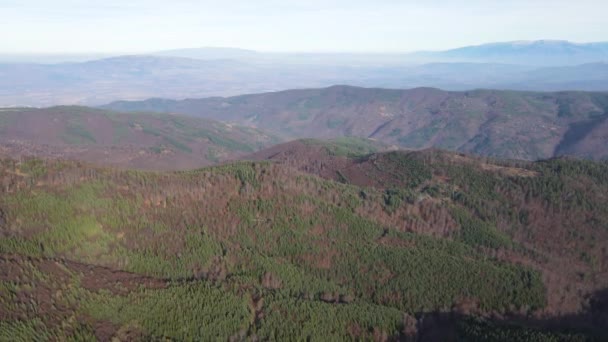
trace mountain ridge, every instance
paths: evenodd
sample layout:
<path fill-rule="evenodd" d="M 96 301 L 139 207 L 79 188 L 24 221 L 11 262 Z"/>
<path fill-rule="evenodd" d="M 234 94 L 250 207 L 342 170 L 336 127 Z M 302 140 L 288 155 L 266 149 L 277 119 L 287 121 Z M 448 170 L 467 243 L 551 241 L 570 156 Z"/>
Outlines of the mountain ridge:
<path fill-rule="evenodd" d="M 503 63 L 525 65 L 560 66 L 608 61 L 608 42 L 576 43 L 563 40 L 535 40 L 527 41 L 496 42 L 462 47 L 440 51 L 430 51 L 413 53 L 412 56 L 420 58 L 424 57 L 448 61 L 469 61 Z"/>
<path fill-rule="evenodd" d="M 35 156 L 43 158 L 75 159 L 127 168 L 150 169 L 158 170 L 187 169 L 211 165 L 226 160 L 251 153 L 276 142 L 276 138 L 254 129 L 224 124 L 216 121 L 175 115 L 152 113 L 119 113 L 86 107 L 70 106 L 59 106 L 50 108 L 36 109 L 10 108 L 0 109 L 0 149 L 6 155 L 15 156 Z"/>
<path fill-rule="evenodd" d="M 259 128 L 289 138 L 314 138 L 329 139 L 343 136 L 368 137 L 372 136 L 385 144 L 418 149 L 432 146 L 489 156 L 518 159 L 543 159 L 553 157 L 558 153 L 570 151 L 580 156 L 602 159 L 608 157 L 605 150 L 598 147 L 607 140 L 602 134 L 603 126 L 598 128 L 597 143 L 565 149 L 557 149 L 572 125 L 608 115 L 608 93 L 568 91 L 550 93 L 494 90 L 446 91 L 427 87 L 408 89 L 365 88 L 350 86 L 333 86 L 327 88 L 292 90 L 223 98 L 189 99 L 180 101 L 159 99 L 137 102 L 116 102 L 103 107 L 118 110 L 143 110 L 178 113 L 215 119 Z M 563 141 L 563 146 L 577 142 Z"/>

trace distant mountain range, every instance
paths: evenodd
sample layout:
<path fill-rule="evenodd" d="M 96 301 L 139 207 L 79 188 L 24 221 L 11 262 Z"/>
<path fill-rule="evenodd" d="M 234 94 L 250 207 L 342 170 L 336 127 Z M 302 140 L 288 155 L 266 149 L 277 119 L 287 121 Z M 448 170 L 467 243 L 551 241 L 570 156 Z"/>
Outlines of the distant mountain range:
<path fill-rule="evenodd" d="M 181 101 L 158 99 L 136 102 L 116 102 L 103 107 L 109 109 L 123 111 L 140 111 L 171 112 L 255 127 L 288 138 L 333 138 L 347 136 L 371 138 L 390 145 L 414 149 L 434 147 L 504 158 L 529 159 L 549 158 L 566 154 L 599 159 L 608 158 L 608 93 L 584 92 L 566 92 L 546 93 L 484 90 L 452 92 L 429 88 L 419 88 L 407 90 L 373 89 L 344 86 L 336 86 L 328 88 L 286 91 L 226 98 L 189 99 Z"/>
<path fill-rule="evenodd" d="M 211 47 L 171 50 L 157 52 L 153 55 L 206 59 L 220 59 L 224 58 L 250 60 L 286 60 L 294 62 L 303 60 L 307 58 L 316 62 L 335 62 L 340 60 L 345 64 L 356 62 L 396 63 L 405 61 L 422 63 L 437 62 L 464 62 L 510 64 L 534 66 L 555 66 L 574 65 L 599 62 L 608 62 L 608 42 L 577 43 L 561 40 L 537 40 L 535 41 L 520 41 L 491 43 L 440 51 L 425 51 L 409 53 L 380 53 L 376 54 L 354 53 L 268 53 L 232 48 L 215 48 Z"/>
<path fill-rule="evenodd" d="M 526 65 L 550 66 L 573 65 L 603 61 L 608 61 L 608 42 L 589 43 L 581 44 L 558 40 L 539 40 L 537 41 L 522 41 L 495 43 L 464 47 L 440 52 L 421 52 L 413 54 L 417 58 L 444 61 L 459 61 L 491 63 L 500 63 Z"/>
<path fill-rule="evenodd" d="M 439 52 L 404 54 L 325 54 L 305 53 L 291 54 L 265 53 L 241 49 L 217 48 L 187 49 L 157 52 L 150 55 L 120 56 L 83 62 L 48 64 L 27 63 L 28 58 L 19 63 L 0 63 L 0 106 L 9 106 L 98 105 L 118 100 L 142 100 L 153 97 L 184 99 L 217 96 L 228 96 L 300 88 L 315 88 L 341 84 L 366 87 L 399 88 L 432 87 L 448 90 L 495 89 L 546 91 L 572 90 L 595 91 L 608 91 L 608 67 L 605 43 L 582 44 L 540 41 L 524 43 L 499 43 Z"/>
<path fill-rule="evenodd" d="M 256 58 L 263 55 L 256 51 L 236 48 L 214 47 L 204 47 L 202 48 L 189 48 L 179 49 L 160 51 L 152 54 L 152 55 L 165 56 L 169 56 L 187 58 L 210 60 L 223 59 L 247 59 Z"/>

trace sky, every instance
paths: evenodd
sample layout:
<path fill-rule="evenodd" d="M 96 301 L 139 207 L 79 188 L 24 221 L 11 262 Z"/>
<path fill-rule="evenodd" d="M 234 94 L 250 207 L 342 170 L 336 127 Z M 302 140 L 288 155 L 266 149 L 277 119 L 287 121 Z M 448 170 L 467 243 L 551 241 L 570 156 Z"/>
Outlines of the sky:
<path fill-rule="evenodd" d="M 237 47 L 261 51 L 358 52 L 406 52 L 424 50 L 441 50 L 463 46 L 502 41 L 548 39 L 568 40 L 576 42 L 608 41 L 608 30 L 606 26 L 607 0 L 429 0 L 421 1 L 399 0 L 307 0 L 300 1 L 280 0 L 169 0 L 0 0 L 0 53 L 137 53 L 179 48 L 202 47 Z"/>

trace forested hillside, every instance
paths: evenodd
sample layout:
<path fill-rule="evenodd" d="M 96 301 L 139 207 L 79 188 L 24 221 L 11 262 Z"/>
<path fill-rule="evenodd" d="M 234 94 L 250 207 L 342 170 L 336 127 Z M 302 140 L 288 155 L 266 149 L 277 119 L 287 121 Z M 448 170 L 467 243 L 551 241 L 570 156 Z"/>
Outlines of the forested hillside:
<path fill-rule="evenodd" d="M 539 93 L 496 90 L 479 90 L 452 92 L 429 88 L 400 90 L 362 88 L 344 86 L 336 86 L 331 88 L 296 90 L 223 98 L 191 99 L 179 101 L 155 99 L 139 102 L 116 102 L 105 107 L 123 111 L 147 111 L 180 113 L 256 127 L 289 138 L 314 138 L 331 139 L 341 137 L 371 138 L 390 145 L 413 149 L 433 147 L 493 157 L 532 160 L 549 158 L 566 154 L 595 159 L 607 159 L 608 132 L 604 123 L 608 117 L 608 93 L 576 92 Z"/>
<path fill-rule="evenodd" d="M 29 156 L 82 160 L 102 164 L 140 169 L 165 170 L 185 169 L 206 166 L 245 155 L 276 143 L 278 138 L 252 128 L 226 124 L 212 120 L 196 118 L 172 114 L 146 113 L 121 113 L 79 106 L 61 106 L 41 109 L 29 108 L 0 108 L 0 154 L 16 157 Z"/>
<path fill-rule="evenodd" d="M 352 173 L 336 165 L 336 181 L 316 176 L 281 161 L 240 162 L 192 171 L 159 173 L 109 169 L 74 162 L 4 159 L 0 167 L 0 289 L 0 340 L 19 338 L 130 340 L 137 339 L 319 339 L 357 338 L 381 340 L 400 339 L 441 340 L 462 339 L 571 341 L 606 338 L 606 311 L 608 219 L 608 164 L 598 162 L 558 159 L 530 163 L 489 160 L 440 151 L 370 153 L 356 145 L 337 142 L 327 145 L 328 154 L 349 165 L 360 165 L 358 179 L 350 179 Z M 316 141 L 305 146 L 326 146 Z"/>

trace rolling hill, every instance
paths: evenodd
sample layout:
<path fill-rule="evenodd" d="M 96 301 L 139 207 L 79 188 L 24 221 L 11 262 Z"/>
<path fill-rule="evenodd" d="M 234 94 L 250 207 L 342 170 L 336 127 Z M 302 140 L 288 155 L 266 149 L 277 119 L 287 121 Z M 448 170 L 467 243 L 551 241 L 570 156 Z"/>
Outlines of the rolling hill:
<path fill-rule="evenodd" d="M 329 88 L 296 90 L 223 98 L 188 99 L 181 101 L 158 99 L 135 102 L 119 101 L 103 107 L 121 111 L 139 111 L 174 112 L 255 127 L 289 138 L 315 138 L 328 139 L 347 136 L 371 138 L 385 144 L 414 149 L 435 147 L 495 157 L 533 160 L 568 154 L 599 159 L 608 158 L 608 151 L 600 146 L 608 146 L 608 136 L 605 125 L 595 125 L 608 117 L 608 93 L 582 92 L 563 92 L 547 93 L 483 90 L 452 92 L 429 88 L 402 90 L 361 88 L 348 86 L 334 86 Z"/>
<path fill-rule="evenodd" d="M 533 162 L 498 161 L 434 150 L 411 152 L 395 151 L 367 154 L 376 147 L 363 141 L 307 141 L 274 147 L 260 154 L 273 161 L 245 161 L 192 171 L 174 172 L 148 172 L 110 169 L 63 161 L 1 159 L 0 168 L 0 339 L 104 340 L 224 340 L 346 339 L 440 341 L 451 340 L 524 341 L 529 339 L 571 341 L 606 339 L 608 254 L 607 163 L 562 159 Z M 303 163 L 321 158 L 328 168 L 342 173 L 337 182 L 318 168 L 297 170 L 285 157 L 295 150 Z"/>
<path fill-rule="evenodd" d="M 175 115 L 152 113 L 117 113 L 109 111 L 84 107 L 69 106 L 40 109 L 16 108 L 0 109 L 0 153 L 10 156 L 36 156 L 46 158 L 58 158 L 79 160 L 130 168 L 168 170 L 193 168 L 205 166 L 251 153 L 276 142 L 276 138 L 254 129 L 225 124 L 211 120 Z"/>

